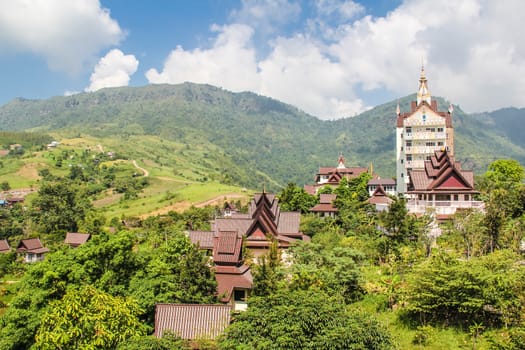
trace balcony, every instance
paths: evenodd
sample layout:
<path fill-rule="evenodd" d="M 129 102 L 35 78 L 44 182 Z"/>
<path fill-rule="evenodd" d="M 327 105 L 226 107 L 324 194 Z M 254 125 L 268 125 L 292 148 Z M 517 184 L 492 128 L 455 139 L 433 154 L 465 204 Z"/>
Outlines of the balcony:
<path fill-rule="evenodd" d="M 484 201 L 454 201 L 450 200 L 444 201 L 430 201 L 410 199 L 407 202 L 407 208 L 410 213 L 423 214 L 429 212 L 433 212 L 438 215 L 451 215 L 455 213 L 458 208 L 465 209 L 476 209 L 484 212 Z"/>
<path fill-rule="evenodd" d="M 446 138 L 446 133 L 444 132 L 432 132 L 422 131 L 420 132 L 416 132 L 406 133 L 403 135 L 404 139 L 409 140 L 435 140 L 440 139 L 445 140 Z"/>

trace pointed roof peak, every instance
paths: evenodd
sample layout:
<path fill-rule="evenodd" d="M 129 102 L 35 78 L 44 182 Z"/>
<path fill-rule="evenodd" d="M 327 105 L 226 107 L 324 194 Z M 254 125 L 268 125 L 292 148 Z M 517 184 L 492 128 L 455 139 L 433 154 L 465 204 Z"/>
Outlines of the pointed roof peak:
<path fill-rule="evenodd" d="M 400 114 L 400 109 L 399 98 L 397 101 L 396 111 L 396 115 L 399 116 Z"/>
<path fill-rule="evenodd" d="M 342 153 L 341 152 L 338 159 L 338 163 L 337 168 L 344 168 L 346 167 L 344 163 L 345 161 L 345 160 Z"/>
<path fill-rule="evenodd" d="M 417 105 L 419 106 L 423 101 L 427 102 L 430 107 L 431 105 L 431 96 L 428 88 L 426 75 L 425 72 L 424 65 L 422 64 L 420 77 L 419 82 L 419 88 L 417 94 Z"/>

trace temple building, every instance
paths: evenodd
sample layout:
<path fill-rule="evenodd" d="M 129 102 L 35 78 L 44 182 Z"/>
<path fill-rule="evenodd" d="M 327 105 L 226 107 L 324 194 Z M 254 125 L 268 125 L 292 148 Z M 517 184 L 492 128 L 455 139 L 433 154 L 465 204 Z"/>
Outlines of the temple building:
<path fill-rule="evenodd" d="M 369 171 L 369 169 L 365 167 L 346 167 L 344 158 L 342 154 L 338 158 L 337 167 L 320 167 L 318 172 L 315 176 L 315 183 L 311 185 L 305 185 L 304 188 L 307 193 L 312 194 L 317 194 L 317 193 L 321 187 L 328 186 L 335 188 L 339 186 L 340 181 L 344 178 L 348 180 L 358 177 L 361 174 Z"/>
<path fill-rule="evenodd" d="M 400 113 L 399 103 L 396 112 L 397 117 L 396 134 L 396 168 L 397 190 L 398 194 L 406 194 L 408 185 L 410 181 L 409 176 L 409 171 L 425 169 L 425 161 L 429 161 L 435 150 L 447 150 L 447 154 L 454 155 L 454 130 L 452 124 L 452 117 L 453 109 L 451 104 L 447 112 L 438 111 L 437 101 L 432 99 L 429 90 L 424 68 L 422 66 L 416 101 L 412 101 L 410 113 Z"/>
<path fill-rule="evenodd" d="M 248 213 L 235 213 L 228 217 L 216 218 L 212 224 L 211 231 L 189 231 L 189 237 L 192 242 L 209 251 L 213 259 L 216 279 L 218 286 L 218 295 L 221 301 L 231 305 L 234 310 L 242 310 L 246 308 L 246 299 L 252 287 L 252 277 L 249 266 L 245 264 L 245 250 L 249 249 L 255 261 L 261 256 L 268 253 L 272 242 L 276 242 L 279 249 L 286 249 L 296 240 L 309 240 L 309 237 L 300 232 L 300 212 L 287 212 L 281 211 L 276 195 L 263 192 L 255 195 L 249 205 Z"/>
<path fill-rule="evenodd" d="M 424 161 L 424 169 L 413 169 L 408 171 L 409 181 L 407 191 L 408 200 L 407 205 L 407 209 L 413 213 L 422 213 L 431 212 L 435 213 L 437 219 L 444 219 L 448 218 L 455 213 L 458 208 L 475 208 L 482 209 L 483 202 L 475 200 L 474 196 L 480 193 L 474 189 L 474 176 L 472 170 L 462 170 L 460 162 L 455 161 L 453 154 L 446 150 L 436 150 L 429 160 Z"/>

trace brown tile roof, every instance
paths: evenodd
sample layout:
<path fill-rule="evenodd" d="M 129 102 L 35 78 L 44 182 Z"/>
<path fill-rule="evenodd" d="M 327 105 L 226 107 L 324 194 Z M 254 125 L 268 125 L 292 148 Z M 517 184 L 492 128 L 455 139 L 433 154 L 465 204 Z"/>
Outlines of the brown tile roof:
<path fill-rule="evenodd" d="M 66 232 L 66 237 L 64 243 L 72 246 L 75 247 L 85 243 L 89 240 L 90 236 L 90 234 L 82 233 L 78 233 L 68 232 L 67 234 Z"/>
<path fill-rule="evenodd" d="M 321 204 L 330 204 L 336 199 L 337 195 L 335 194 L 320 194 L 320 198 L 319 200 Z"/>
<path fill-rule="evenodd" d="M 299 232 L 300 228 L 299 229 L 301 214 L 298 212 L 281 212 L 279 218 L 278 226 L 277 228 L 278 232 L 283 234 L 290 233 L 295 233 Z"/>
<path fill-rule="evenodd" d="M 212 231 L 189 231 L 188 235 L 192 244 L 198 245 L 200 248 L 205 249 L 212 249 L 213 247 L 213 242 L 214 232 Z"/>
<path fill-rule="evenodd" d="M 307 193 L 311 195 L 315 195 L 316 193 L 316 186 L 312 185 L 304 185 L 304 187 L 303 187 L 306 193 Z"/>
<path fill-rule="evenodd" d="M 219 298 L 223 302 L 229 302 L 234 289 L 251 289 L 253 285 L 253 278 L 250 269 L 246 264 L 239 267 L 235 266 L 215 266 L 215 276 L 217 283 L 217 290 Z"/>
<path fill-rule="evenodd" d="M 16 251 L 18 252 L 22 252 L 37 253 L 35 254 L 47 252 L 49 251 L 49 249 L 44 247 L 39 239 L 40 238 L 33 238 L 31 239 L 25 239 L 21 241 L 20 242 L 18 246 Z"/>
<path fill-rule="evenodd" d="M 382 186 L 380 184 L 375 190 L 371 197 L 367 201 L 368 203 L 373 204 L 388 204 L 392 203 L 392 199 L 386 194 Z"/>
<path fill-rule="evenodd" d="M 392 179 L 387 179 L 378 178 L 374 179 L 371 179 L 368 183 L 369 187 L 371 185 L 380 185 L 384 186 L 389 185 L 396 185 L 396 180 Z"/>
<path fill-rule="evenodd" d="M 161 338 L 165 331 L 170 331 L 178 335 L 184 339 L 214 339 L 223 332 L 225 328 L 229 325 L 231 317 L 231 307 L 227 305 L 216 304 L 212 305 L 208 304 L 157 304 L 155 312 L 155 331 L 154 335 Z"/>
<path fill-rule="evenodd" d="M 216 264 L 240 264 L 242 261 L 241 248 L 242 250 L 242 237 L 238 235 L 237 231 L 219 231 L 217 235 L 214 238 L 213 255 L 213 259 Z"/>
<path fill-rule="evenodd" d="M 10 246 L 7 240 L 5 238 L 4 240 L 0 240 L 0 253 L 5 253 L 10 252 Z"/>
<path fill-rule="evenodd" d="M 330 203 L 330 204 L 325 203 L 322 203 L 318 204 L 309 210 L 311 211 L 314 212 L 336 212 L 339 210 Z"/>

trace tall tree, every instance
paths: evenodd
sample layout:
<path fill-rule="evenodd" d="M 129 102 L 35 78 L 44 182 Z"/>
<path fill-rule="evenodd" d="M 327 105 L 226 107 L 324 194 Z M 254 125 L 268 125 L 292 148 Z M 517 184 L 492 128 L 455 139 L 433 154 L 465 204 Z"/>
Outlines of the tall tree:
<path fill-rule="evenodd" d="M 33 201 L 32 217 L 36 224 L 39 231 L 45 233 L 53 233 L 78 232 L 79 223 L 85 218 L 87 213 L 93 208 L 87 197 L 82 195 L 80 189 L 76 185 L 63 181 L 61 182 L 47 182 L 43 183 L 38 192 L 37 196 Z"/>

